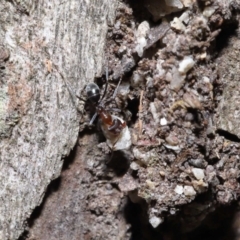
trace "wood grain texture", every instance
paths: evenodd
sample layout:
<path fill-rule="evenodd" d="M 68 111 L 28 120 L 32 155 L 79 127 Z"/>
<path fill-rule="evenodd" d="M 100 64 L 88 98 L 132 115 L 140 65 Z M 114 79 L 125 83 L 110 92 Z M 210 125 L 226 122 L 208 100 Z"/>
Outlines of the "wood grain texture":
<path fill-rule="evenodd" d="M 1 186 L 0 199 L 0 239 L 17 239 L 24 230 L 24 222 L 30 215 L 35 207 L 41 203 L 46 188 L 50 182 L 60 174 L 63 162 L 63 157 L 67 155 L 74 146 L 77 140 L 79 125 L 79 118 L 76 107 L 77 101 L 67 88 L 67 83 L 78 94 L 86 83 L 93 81 L 94 77 L 101 75 L 104 58 L 104 46 L 108 24 L 113 22 L 116 6 L 116 2 L 105 0 L 82 1 L 78 0 L 62 1 L 33 0 L 25 1 L 1 2 L 0 7 L 1 18 L 0 27 L 0 44 L 3 51 L 9 52 L 9 57 L 0 61 L 1 68 L 0 111 L 0 182 Z"/>

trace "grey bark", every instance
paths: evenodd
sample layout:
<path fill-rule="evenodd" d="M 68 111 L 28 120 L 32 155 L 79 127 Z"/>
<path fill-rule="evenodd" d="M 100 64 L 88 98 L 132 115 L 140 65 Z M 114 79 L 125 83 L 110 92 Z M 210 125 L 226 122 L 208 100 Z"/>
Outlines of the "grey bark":
<path fill-rule="evenodd" d="M 76 107 L 77 101 L 74 94 L 69 92 L 68 85 L 78 94 L 86 83 L 93 81 L 94 77 L 101 75 L 104 58 L 104 48 L 108 24 L 113 22 L 117 2 L 108 0 L 80 1 L 75 0 L 67 1 L 28 1 L 1 1 L 0 6 L 1 19 L 0 24 L 1 63 L 0 116 L 0 183 L 1 187 L 0 200 L 0 239 L 17 239 L 25 228 L 25 222 L 32 212 L 41 202 L 48 184 L 60 174 L 63 163 L 63 158 L 67 156 L 76 143 L 79 127 L 79 118 Z"/>

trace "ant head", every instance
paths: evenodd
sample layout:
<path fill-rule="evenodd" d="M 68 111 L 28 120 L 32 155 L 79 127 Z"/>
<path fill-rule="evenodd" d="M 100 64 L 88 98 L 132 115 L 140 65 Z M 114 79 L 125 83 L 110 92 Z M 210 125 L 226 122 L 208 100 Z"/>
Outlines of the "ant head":
<path fill-rule="evenodd" d="M 93 83 L 89 83 L 86 87 L 87 100 L 88 100 L 92 103 L 96 105 L 97 105 L 100 99 L 100 90 L 97 84 Z"/>

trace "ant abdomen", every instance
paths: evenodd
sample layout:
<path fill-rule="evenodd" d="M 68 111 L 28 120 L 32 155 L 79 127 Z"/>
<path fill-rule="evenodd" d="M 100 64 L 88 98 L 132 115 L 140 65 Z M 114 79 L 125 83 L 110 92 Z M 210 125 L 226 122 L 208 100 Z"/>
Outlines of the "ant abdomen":
<path fill-rule="evenodd" d="M 104 124 L 111 125 L 113 124 L 113 120 L 111 114 L 107 111 L 101 106 L 99 106 L 96 108 L 98 115 L 99 113 L 99 115 L 101 119 Z"/>
<path fill-rule="evenodd" d="M 112 115 L 101 106 L 97 106 L 97 113 L 99 114 L 100 120 L 100 125 L 103 133 L 107 140 L 107 143 L 110 148 L 114 151 L 118 150 L 127 149 L 131 146 L 131 138 L 130 133 L 125 121 L 120 118 L 116 116 Z"/>
<path fill-rule="evenodd" d="M 100 90 L 97 84 L 93 83 L 89 83 L 86 87 L 87 100 L 88 100 L 93 104 L 97 105 L 99 101 L 100 97 Z"/>

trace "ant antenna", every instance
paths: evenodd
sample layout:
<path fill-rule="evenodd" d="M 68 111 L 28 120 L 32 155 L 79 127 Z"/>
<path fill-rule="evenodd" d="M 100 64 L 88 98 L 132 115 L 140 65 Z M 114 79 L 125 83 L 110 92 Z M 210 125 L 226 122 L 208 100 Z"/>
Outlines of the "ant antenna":
<path fill-rule="evenodd" d="M 122 80 L 122 77 L 121 77 L 116 88 L 115 89 L 114 93 L 112 97 L 113 98 L 115 99 L 117 92 Z"/>
<path fill-rule="evenodd" d="M 117 86 L 116 87 L 112 96 L 108 99 L 107 99 L 105 103 L 107 103 L 113 100 L 115 100 L 116 94 L 117 96 L 118 89 L 121 83 L 122 79 L 121 77 L 120 79 Z"/>
<path fill-rule="evenodd" d="M 104 92 L 99 102 L 100 105 L 102 101 L 106 94 L 108 86 L 108 64 L 107 62 L 106 71 L 106 80 Z"/>

